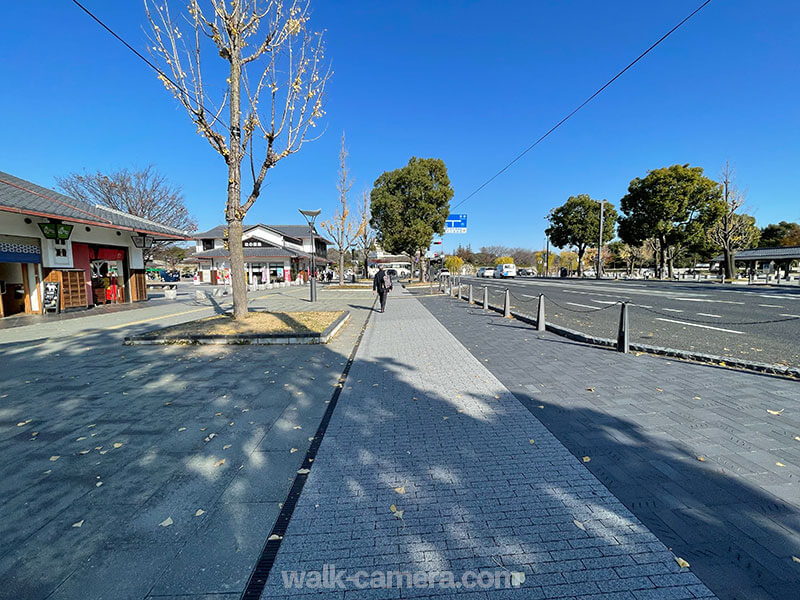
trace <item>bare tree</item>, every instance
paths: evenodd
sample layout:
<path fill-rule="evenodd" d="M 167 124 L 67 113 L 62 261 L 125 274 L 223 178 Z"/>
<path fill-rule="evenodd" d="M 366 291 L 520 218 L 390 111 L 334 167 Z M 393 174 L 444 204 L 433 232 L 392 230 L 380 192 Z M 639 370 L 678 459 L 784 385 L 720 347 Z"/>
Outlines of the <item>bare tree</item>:
<path fill-rule="evenodd" d="M 723 251 L 723 266 L 726 280 L 733 278 L 735 273 L 735 254 L 738 250 L 747 248 L 758 239 L 759 231 L 752 216 L 738 212 L 744 204 L 744 197 L 735 184 L 733 170 L 727 161 L 721 171 L 723 198 L 725 205 L 725 210 L 720 218 L 708 231 L 709 239 Z"/>
<path fill-rule="evenodd" d="M 144 169 L 133 171 L 123 169 L 105 174 L 99 171 L 95 173 L 72 173 L 62 177 L 56 177 L 56 181 L 60 189 L 67 195 L 85 202 L 97 204 L 189 232 L 195 231 L 197 224 L 188 211 L 180 188 L 169 183 L 151 164 Z M 170 242 L 155 242 L 152 248 L 144 251 L 144 261 L 151 260 L 153 253 L 168 247 Z"/>
<path fill-rule="evenodd" d="M 347 205 L 347 196 L 354 182 L 349 177 L 349 169 L 347 165 L 347 158 L 348 154 L 345 143 L 345 136 L 343 132 L 341 140 L 341 147 L 339 155 L 339 162 L 340 168 L 337 189 L 339 193 L 340 210 L 336 212 L 331 220 L 322 222 L 321 226 L 332 238 L 339 254 L 339 285 L 344 285 L 344 271 L 345 255 L 352 245 L 355 235 L 353 225 L 349 217 L 350 211 Z"/>
<path fill-rule="evenodd" d="M 369 194 L 366 190 L 362 192 L 362 204 L 359 211 L 359 223 L 356 234 L 356 239 L 363 254 L 364 277 L 368 277 L 369 252 L 374 248 L 375 238 L 375 233 L 370 225 L 371 215 Z"/>
<path fill-rule="evenodd" d="M 188 14 L 174 20 L 169 8 L 169 1 L 143 0 L 150 25 L 151 52 L 166 65 L 159 78 L 187 112 L 198 131 L 223 158 L 228 168 L 227 199 L 225 212 L 231 258 L 231 275 L 235 319 L 247 315 L 246 286 L 242 240 L 242 221 L 259 196 L 266 175 L 279 161 L 296 152 L 310 139 L 309 132 L 323 115 L 323 92 L 332 71 L 325 65 L 322 34 L 309 30 L 309 2 L 270 0 L 207 0 L 201 5 L 201 0 L 188 0 Z M 226 63 L 227 78 L 204 78 L 205 56 L 211 50 Z M 240 163 L 248 157 L 252 184 L 243 203 Z M 261 111 L 262 93 L 267 95 L 269 108 Z M 211 97 L 212 90 L 221 96 L 216 103 Z M 228 124 L 221 116 L 227 106 Z"/>

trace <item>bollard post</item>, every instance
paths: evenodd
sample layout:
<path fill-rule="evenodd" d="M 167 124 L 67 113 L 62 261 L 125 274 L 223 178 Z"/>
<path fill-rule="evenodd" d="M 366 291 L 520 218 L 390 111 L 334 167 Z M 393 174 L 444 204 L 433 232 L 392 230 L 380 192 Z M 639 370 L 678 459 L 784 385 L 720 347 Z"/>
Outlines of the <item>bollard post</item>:
<path fill-rule="evenodd" d="M 621 308 L 617 344 L 617 352 L 628 353 L 629 351 L 629 327 L 628 306 L 628 302 L 622 302 Z"/>
<path fill-rule="evenodd" d="M 484 285 L 483 291 L 484 289 L 483 298 L 483 308 L 484 310 L 488 310 L 488 287 Z"/>
<path fill-rule="evenodd" d="M 539 300 L 537 314 L 537 331 L 541 332 L 546 331 L 545 313 L 545 309 L 544 294 L 539 294 Z"/>
<path fill-rule="evenodd" d="M 469 292 L 468 301 L 471 306 L 473 303 L 473 284 L 469 284 Z"/>
<path fill-rule="evenodd" d="M 506 319 L 511 317 L 510 308 L 510 294 L 509 289 L 506 288 L 504 298 L 504 313 L 503 315 Z"/>

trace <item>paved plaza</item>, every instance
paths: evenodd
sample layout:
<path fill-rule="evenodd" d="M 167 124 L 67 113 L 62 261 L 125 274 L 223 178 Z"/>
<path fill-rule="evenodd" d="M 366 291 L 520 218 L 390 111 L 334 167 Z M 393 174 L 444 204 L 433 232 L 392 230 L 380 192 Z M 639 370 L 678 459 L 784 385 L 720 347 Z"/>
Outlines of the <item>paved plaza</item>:
<path fill-rule="evenodd" d="M 604 598 L 607 599 L 709 598 L 714 597 L 688 568 L 680 568 L 675 556 L 472 355 L 417 300 L 406 293 L 390 296 L 387 313 L 373 315 L 283 542 L 262 598 L 313 597 L 328 598 Z M 360 588 L 382 574 L 453 571 L 455 587 Z M 297 579 L 334 567 L 353 579 L 340 586 L 322 590 Z M 504 574 L 514 574 L 516 586 L 485 590 L 464 583 L 504 581 Z"/>
<path fill-rule="evenodd" d="M 135 310 L 55 321 L 53 326 L 18 327 L 0 332 L 2 383 L 0 390 L 0 452 L 2 456 L 0 495 L 0 598 L 12 600 L 60 599 L 239 598 L 323 414 L 330 396 L 373 304 L 369 292 L 324 291 L 315 309 L 352 311 L 352 322 L 326 346 L 122 346 L 122 338 L 128 334 L 216 313 L 221 306 L 209 304 L 156 304 Z M 282 289 L 252 295 L 251 307 L 278 310 L 308 310 L 308 287 Z"/>

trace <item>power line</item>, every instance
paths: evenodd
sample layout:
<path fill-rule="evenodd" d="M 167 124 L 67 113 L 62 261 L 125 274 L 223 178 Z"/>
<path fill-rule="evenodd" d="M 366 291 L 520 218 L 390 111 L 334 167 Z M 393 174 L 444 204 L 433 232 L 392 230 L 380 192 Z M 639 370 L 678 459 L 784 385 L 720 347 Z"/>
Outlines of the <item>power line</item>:
<path fill-rule="evenodd" d="M 502 174 L 563 124 L 608 87 L 673 33 L 711 2 L 711 0 L 706 0 L 681 21 L 671 29 L 601 87 L 576 108 L 566 116 L 491 177 L 483 183 L 466 197 L 450 209 L 454 210 L 460 206 L 483 189 L 496 178 Z"/>
<path fill-rule="evenodd" d="M 146 57 L 137 50 L 77 0 L 72 0 L 74 4 L 80 8 L 84 12 L 146 64 L 178 90 L 183 90 L 177 83 Z M 187 100 L 196 104 L 205 111 L 214 116 L 215 111 L 211 111 L 201 103 L 193 99 L 186 93 Z M 221 117 L 217 117 L 215 120 L 219 121 L 227 130 L 228 126 Z"/>

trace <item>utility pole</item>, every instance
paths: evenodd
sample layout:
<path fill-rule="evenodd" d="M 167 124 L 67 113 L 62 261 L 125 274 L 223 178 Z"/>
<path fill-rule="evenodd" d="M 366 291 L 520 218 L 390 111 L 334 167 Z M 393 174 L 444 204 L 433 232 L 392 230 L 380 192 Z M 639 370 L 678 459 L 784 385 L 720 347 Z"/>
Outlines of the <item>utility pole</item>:
<path fill-rule="evenodd" d="M 596 279 L 601 279 L 601 267 L 602 261 L 601 257 L 603 245 L 603 232 L 604 210 L 604 204 L 605 200 L 603 199 L 601 202 L 600 210 L 599 229 L 598 251 L 597 254 L 596 275 Z"/>
<path fill-rule="evenodd" d="M 548 277 L 549 275 L 549 236 L 547 236 L 546 239 L 546 243 L 545 264 L 545 273 L 544 277 Z"/>

